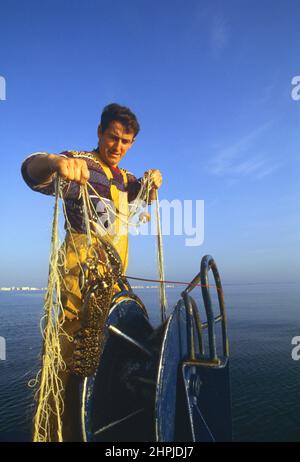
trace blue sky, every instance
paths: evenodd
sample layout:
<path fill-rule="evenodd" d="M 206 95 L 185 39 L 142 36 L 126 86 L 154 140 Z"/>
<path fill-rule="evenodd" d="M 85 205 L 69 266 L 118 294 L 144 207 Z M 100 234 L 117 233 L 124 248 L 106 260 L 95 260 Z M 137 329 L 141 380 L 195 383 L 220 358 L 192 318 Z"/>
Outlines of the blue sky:
<path fill-rule="evenodd" d="M 121 165 L 140 177 L 147 168 L 160 168 L 165 182 L 159 194 L 162 199 L 205 200 L 205 240 L 200 247 L 187 247 L 183 236 L 169 236 L 164 239 L 167 279 L 190 280 L 198 270 L 201 257 L 208 253 L 214 256 L 225 282 L 299 281 L 300 264 L 299 172 L 300 168 L 300 102 L 291 98 L 291 79 L 300 73 L 300 3 L 296 1 L 237 1 L 171 0 L 159 1 L 134 0 L 105 2 L 101 0 L 27 1 L 1 0 L 0 75 L 6 79 L 6 101 L 0 101 L 1 201 L 2 205 L 0 285 L 46 285 L 53 199 L 32 192 L 20 178 L 20 164 L 27 155 L 38 150 L 55 153 L 68 149 L 88 150 L 95 147 L 97 126 L 103 106 L 113 101 L 128 105 L 138 116 L 142 129 L 135 144 Z M 154 237 L 132 237 L 128 274 L 156 278 L 155 245 Z"/>

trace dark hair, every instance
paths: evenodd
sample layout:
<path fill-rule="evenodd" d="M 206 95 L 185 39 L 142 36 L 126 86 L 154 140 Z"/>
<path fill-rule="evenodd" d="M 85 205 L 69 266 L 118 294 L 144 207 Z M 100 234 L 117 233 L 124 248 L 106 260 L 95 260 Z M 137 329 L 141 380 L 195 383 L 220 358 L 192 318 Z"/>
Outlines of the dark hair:
<path fill-rule="evenodd" d="M 101 115 L 101 119 L 100 126 L 103 132 L 108 128 L 109 124 L 113 121 L 117 121 L 121 123 L 125 127 L 127 131 L 133 131 L 135 138 L 140 129 L 140 127 L 136 117 L 134 113 L 132 113 L 130 109 L 124 106 L 114 103 L 113 103 L 104 107 L 103 111 Z"/>

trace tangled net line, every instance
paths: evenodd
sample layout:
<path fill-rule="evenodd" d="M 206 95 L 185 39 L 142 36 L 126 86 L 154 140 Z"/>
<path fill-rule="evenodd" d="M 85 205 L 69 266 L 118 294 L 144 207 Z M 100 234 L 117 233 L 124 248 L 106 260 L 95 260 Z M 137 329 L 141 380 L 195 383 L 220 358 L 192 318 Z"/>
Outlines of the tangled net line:
<path fill-rule="evenodd" d="M 58 235 L 59 202 L 61 198 L 67 229 L 73 242 L 76 255 L 81 271 L 83 271 L 73 238 L 71 225 L 68 219 L 60 178 L 57 174 L 55 181 L 55 196 L 54 213 L 52 225 L 48 283 L 44 303 L 44 312 L 40 326 L 43 340 L 42 365 L 35 378 L 29 382 L 29 386 L 36 388 L 35 397 L 37 404 L 34 420 L 33 442 L 46 442 L 50 441 L 53 422 L 53 415 L 56 422 L 56 437 L 59 442 L 63 442 L 62 416 L 64 411 L 63 384 L 59 374 L 66 370 L 66 364 L 61 353 L 60 340 L 64 335 L 70 342 L 74 339 L 66 333 L 63 327 L 65 319 L 61 296 L 63 280 L 61 268 L 65 264 L 66 256 L 64 248 L 60 243 Z M 109 210 L 111 216 L 117 216 L 117 212 L 108 204 L 103 199 L 88 182 L 86 186 L 81 186 L 80 195 L 82 199 L 88 247 L 92 246 L 91 228 L 95 224 L 92 218 L 98 216 L 95 208 L 87 192 L 87 186 L 91 189 Z M 131 205 L 131 208 L 127 217 L 118 215 L 119 220 L 123 221 L 132 226 L 138 226 L 142 223 L 135 224 L 132 219 L 139 211 L 142 204 L 148 206 L 149 200 L 149 194 L 152 184 L 150 178 L 143 178 L 141 188 L 135 200 Z M 106 229 L 102 223 L 98 221 L 104 235 Z"/>

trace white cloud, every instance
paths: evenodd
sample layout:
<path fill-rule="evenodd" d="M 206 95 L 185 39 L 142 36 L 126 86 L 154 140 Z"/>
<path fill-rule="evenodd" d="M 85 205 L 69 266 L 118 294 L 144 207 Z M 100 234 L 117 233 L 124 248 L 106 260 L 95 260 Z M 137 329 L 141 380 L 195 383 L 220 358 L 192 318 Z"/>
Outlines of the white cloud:
<path fill-rule="evenodd" d="M 226 147 L 220 148 L 218 149 L 214 147 L 215 154 L 211 159 L 208 166 L 210 173 L 219 176 L 229 176 L 232 178 L 236 178 L 252 176 L 258 179 L 260 179 L 270 174 L 281 166 L 281 163 L 277 162 L 278 163 L 271 162 L 268 155 L 264 153 L 258 153 L 255 149 L 256 142 L 263 133 L 271 126 L 271 122 L 270 122 L 258 127 L 248 134 Z"/>

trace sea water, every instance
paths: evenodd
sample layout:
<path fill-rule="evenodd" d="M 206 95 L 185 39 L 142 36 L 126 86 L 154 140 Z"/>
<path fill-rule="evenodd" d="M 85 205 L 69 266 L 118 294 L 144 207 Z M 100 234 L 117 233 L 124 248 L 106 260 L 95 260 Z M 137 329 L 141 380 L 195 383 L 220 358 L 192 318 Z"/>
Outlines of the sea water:
<path fill-rule="evenodd" d="M 234 441 L 300 441 L 300 362 L 292 359 L 292 338 L 300 335 L 300 284 L 265 284 L 225 285 L 224 289 L 228 318 L 233 425 Z M 39 325 L 43 310 L 43 302 L 44 292 L 0 292 L 0 336 L 6 340 L 6 360 L 0 360 L 0 441 L 30 441 L 33 407 L 33 391 L 28 385 L 29 380 L 34 378 L 39 367 L 41 340 Z M 158 325 L 160 320 L 159 293 L 158 289 L 136 289 L 135 292 L 142 298 L 154 326 Z M 168 310 L 169 314 L 180 296 L 181 287 L 167 289 Z M 202 302 L 200 291 L 196 288 L 193 295 L 200 307 Z M 214 309 L 217 310 L 216 298 L 214 293 Z"/>

